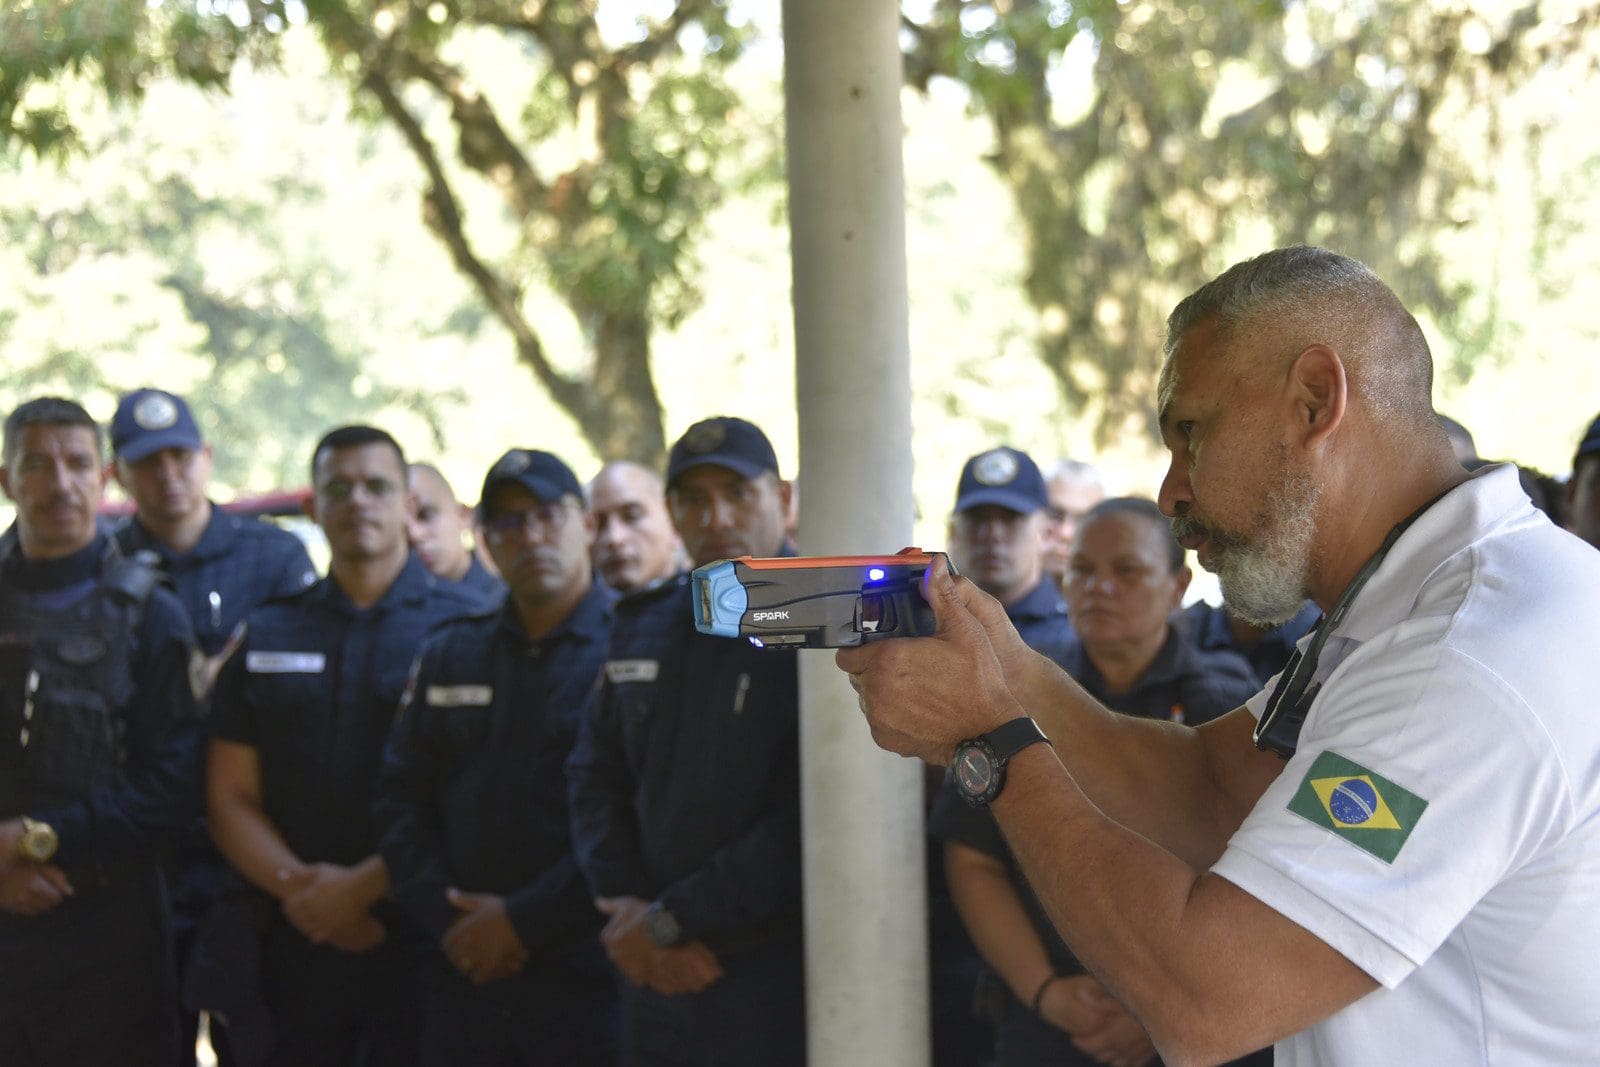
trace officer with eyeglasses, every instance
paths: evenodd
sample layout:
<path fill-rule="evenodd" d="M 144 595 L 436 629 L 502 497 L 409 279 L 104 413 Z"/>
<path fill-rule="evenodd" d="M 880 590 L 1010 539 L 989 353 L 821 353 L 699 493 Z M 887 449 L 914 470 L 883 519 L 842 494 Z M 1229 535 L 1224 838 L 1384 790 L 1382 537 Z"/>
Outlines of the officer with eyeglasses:
<path fill-rule="evenodd" d="M 612 593 L 593 576 L 588 546 L 593 530 L 576 476 L 563 461 L 548 452 L 513 448 L 491 468 L 483 485 L 478 515 L 489 553 L 510 591 L 502 606 L 447 625 L 425 644 L 387 751 L 376 810 L 395 897 L 442 950 L 425 974 L 422 1063 L 436 1067 L 608 1063 L 614 1057 L 615 978 L 598 940 L 601 922 L 572 854 L 564 765 L 574 740 L 579 714 L 600 673 L 611 629 Z"/>
<path fill-rule="evenodd" d="M 390 435 L 370 426 L 347 426 L 329 432 L 315 447 L 311 468 L 314 495 L 309 509 L 328 539 L 332 562 L 327 576 L 297 596 L 271 602 L 251 613 L 236 634 L 214 691 L 207 788 L 209 824 L 220 851 L 254 891 L 234 901 L 241 923 L 253 924 L 253 939 L 231 929 L 217 931 L 219 941 L 245 957 L 220 960 L 220 971 L 234 986 L 208 992 L 231 1003 L 199 1004 L 228 1013 L 235 1054 L 273 1065 L 409 1064 L 416 1061 L 418 969 L 429 948 L 422 934 L 389 897 L 390 880 L 371 810 L 383 748 L 422 640 L 440 624 L 478 609 L 478 603 L 454 585 L 437 580 L 408 549 L 406 467 L 401 449 Z M 265 1023 L 244 1031 L 240 1005 L 265 1006 Z"/>

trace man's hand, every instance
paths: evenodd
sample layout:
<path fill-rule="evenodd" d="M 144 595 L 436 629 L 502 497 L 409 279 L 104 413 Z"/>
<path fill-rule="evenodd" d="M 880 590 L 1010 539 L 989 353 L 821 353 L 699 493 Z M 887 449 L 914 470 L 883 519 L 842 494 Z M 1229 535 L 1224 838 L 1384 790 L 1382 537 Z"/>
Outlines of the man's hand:
<path fill-rule="evenodd" d="M 964 578 L 952 578 L 942 557 L 927 568 L 922 592 L 935 613 L 936 631 L 931 638 L 893 639 L 840 650 L 836 655 L 837 665 L 850 675 L 876 744 L 890 751 L 943 766 L 949 763 L 956 745 L 1024 714 L 1006 684 L 1006 673 L 1023 670 L 1030 655 L 997 602 Z"/>
<path fill-rule="evenodd" d="M 1074 1032 L 1074 1044 L 1083 1052 L 1109 1067 L 1142 1067 L 1155 1057 L 1156 1050 L 1143 1026 L 1107 991 L 1091 978 L 1087 986 L 1074 991 L 1075 996 L 1090 1010 L 1098 1014 L 1098 1021 L 1089 1030 Z"/>
<path fill-rule="evenodd" d="M 609 918 L 601 933 L 601 940 L 607 955 L 631 984 L 642 986 L 646 985 L 653 954 L 658 948 L 644 933 L 641 923 L 650 902 L 637 897 L 596 898 L 596 909 Z"/>
<path fill-rule="evenodd" d="M 658 954 L 645 983 L 655 992 L 665 995 L 682 995 L 700 992 L 721 979 L 725 975 L 715 954 L 702 941 L 695 941 L 671 948 L 657 948 Z"/>
<path fill-rule="evenodd" d="M 381 922 L 369 915 L 364 915 L 350 926 L 342 927 L 329 936 L 327 943 L 338 950 L 351 954 L 363 954 L 374 950 L 384 944 L 387 938 L 387 932 Z"/>
<path fill-rule="evenodd" d="M 440 945 L 451 965 L 476 985 L 483 985 L 516 974 L 528 961 L 529 955 L 508 917 L 503 897 L 491 894 L 466 893 L 451 887 L 446 894 L 450 903 L 463 913 L 446 932 Z"/>
<path fill-rule="evenodd" d="M 596 908 L 609 917 L 600 937 L 609 957 L 631 984 L 647 987 L 664 995 L 677 995 L 699 992 L 724 976 L 723 971 L 712 950 L 699 941 L 666 949 L 652 942 L 644 931 L 642 922 L 651 902 L 632 896 L 596 899 Z"/>
<path fill-rule="evenodd" d="M 19 862 L 0 870 L 0 910 L 24 917 L 35 917 L 46 914 L 76 892 L 64 872 L 55 866 Z"/>
<path fill-rule="evenodd" d="M 279 879 L 288 889 L 282 900 L 282 912 L 307 939 L 317 944 L 330 943 L 360 924 L 361 919 L 370 918 L 367 911 L 373 902 L 361 884 L 359 876 L 352 868 L 330 863 L 316 863 L 279 872 Z"/>
<path fill-rule="evenodd" d="M 1086 974 L 1057 977 L 1047 986 L 1039 1004 L 1039 1016 L 1044 1022 L 1074 1037 L 1090 1031 L 1104 1019 L 1103 1012 L 1098 1003 L 1085 997 L 1085 988 L 1099 990 L 1098 982 Z"/>

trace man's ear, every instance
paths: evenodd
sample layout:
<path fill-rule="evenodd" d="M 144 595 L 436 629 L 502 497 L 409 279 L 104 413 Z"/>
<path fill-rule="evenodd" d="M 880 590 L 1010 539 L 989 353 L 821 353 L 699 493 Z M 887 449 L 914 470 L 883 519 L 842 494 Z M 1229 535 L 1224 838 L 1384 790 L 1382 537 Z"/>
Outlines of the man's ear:
<path fill-rule="evenodd" d="M 104 470 L 109 471 L 114 479 L 125 492 L 128 491 L 128 483 L 124 471 L 124 465 L 122 460 L 114 459 L 108 463 L 103 465 Z"/>
<path fill-rule="evenodd" d="M 1348 403 L 1348 381 L 1343 361 L 1331 347 L 1318 343 L 1306 347 L 1295 360 L 1289 370 L 1289 399 L 1293 406 L 1294 417 L 1308 447 L 1323 445 L 1343 421 Z"/>
<path fill-rule="evenodd" d="M 307 491 L 300 499 L 301 512 L 314 523 L 320 526 L 317 514 L 315 492 Z"/>
<path fill-rule="evenodd" d="M 11 491 L 9 470 L 0 465 L 0 491 L 3 491 L 7 499 L 16 500 Z"/>

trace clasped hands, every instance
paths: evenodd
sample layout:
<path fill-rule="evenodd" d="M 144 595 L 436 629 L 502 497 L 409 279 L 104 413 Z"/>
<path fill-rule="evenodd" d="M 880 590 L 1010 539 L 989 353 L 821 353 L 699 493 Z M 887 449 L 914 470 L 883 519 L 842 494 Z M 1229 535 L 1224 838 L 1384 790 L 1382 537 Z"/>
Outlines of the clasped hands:
<path fill-rule="evenodd" d="M 1039 1004 L 1039 1014 L 1043 1021 L 1069 1035 L 1078 1049 L 1108 1067 L 1142 1067 L 1156 1056 L 1156 1049 L 1141 1024 L 1090 975 L 1079 974 L 1054 979 L 1044 991 Z"/>
<path fill-rule="evenodd" d="M 314 863 L 280 870 L 277 876 L 284 890 L 279 899 L 282 913 L 307 939 L 316 944 L 326 944 L 347 953 L 366 953 L 378 947 L 386 940 L 385 927 L 369 913 L 374 901 L 362 885 L 358 872 L 353 868 L 331 863 Z"/>
<path fill-rule="evenodd" d="M 669 948 L 659 946 L 644 933 L 643 920 L 651 902 L 636 897 L 597 898 L 595 907 L 609 918 L 600 937 L 609 958 L 629 982 L 664 995 L 679 995 L 699 992 L 722 978 L 724 972 L 714 953 L 700 940 Z"/>

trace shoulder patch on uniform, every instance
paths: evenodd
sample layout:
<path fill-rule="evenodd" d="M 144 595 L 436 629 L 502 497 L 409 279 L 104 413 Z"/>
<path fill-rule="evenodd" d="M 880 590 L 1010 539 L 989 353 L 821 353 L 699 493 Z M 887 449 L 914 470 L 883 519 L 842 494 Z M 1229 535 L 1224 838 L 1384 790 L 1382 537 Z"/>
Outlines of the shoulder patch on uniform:
<path fill-rule="evenodd" d="M 322 673 L 326 666 L 326 655 L 319 652 L 253 651 L 246 654 L 246 671 L 250 673 L 267 674 Z"/>
<path fill-rule="evenodd" d="M 614 685 L 633 683 L 647 683 L 656 681 L 659 674 L 659 661 L 652 659 L 623 659 L 607 661 L 605 665 L 606 678 Z"/>
<path fill-rule="evenodd" d="M 1428 801 L 1385 778 L 1333 752 L 1326 751 L 1317 756 L 1288 805 L 1289 810 L 1387 863 L 1392 864 L 1428 806 Z"/>
<path fill-rule="evenodd" d="M 473 684 L 442 686 L 433 685 L 427 686 L 424 692 L 425 701 L 429 706 L 439 708 L 474 707 L 486 707 L 492 703 L 494 690 L 492 686 Z"/>

